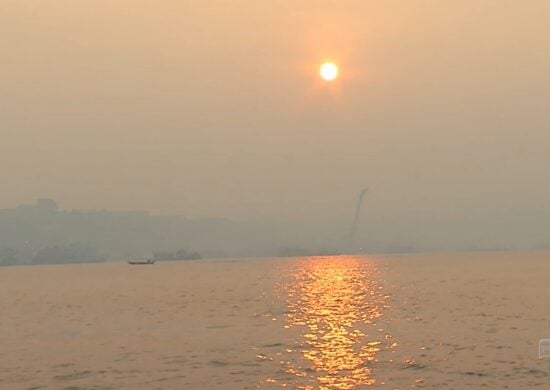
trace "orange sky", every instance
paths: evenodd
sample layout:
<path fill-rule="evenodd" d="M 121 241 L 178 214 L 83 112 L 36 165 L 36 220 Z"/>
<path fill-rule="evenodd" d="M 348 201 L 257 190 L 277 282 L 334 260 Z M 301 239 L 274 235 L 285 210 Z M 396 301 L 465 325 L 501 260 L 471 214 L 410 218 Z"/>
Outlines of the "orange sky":
<path fill-rule="evenodd" d="M 5 0 L 0 3 L 0 44 L 3 49 L 0 77 L 0 175 L 3 185 L 0 207 L 8 207 L 43 196 L 56 198 L 64 208 L 148 209 L 155 212 L 236 217 L 278 216 L 303 218 L 322 214 L 332 218 L 349 214 L 350 202 L 364 184 L 373 188 L 370 200 L 376 213 L 389 214 L 428 211 L 457 214 L 487 209 L 549 208 L 550 183 L 544 179 L 550 161 L 547 116 L 550 100 L 550 27 L 550 2 L 542 0 L 521 1 L 437 1 L 433 0 L 371 1 L 207 1 L 65 0 L 31 1 Z M 341 65 L 342 78 L 329 86 L 318 78 L 318 65 L 328 59 Z"/>

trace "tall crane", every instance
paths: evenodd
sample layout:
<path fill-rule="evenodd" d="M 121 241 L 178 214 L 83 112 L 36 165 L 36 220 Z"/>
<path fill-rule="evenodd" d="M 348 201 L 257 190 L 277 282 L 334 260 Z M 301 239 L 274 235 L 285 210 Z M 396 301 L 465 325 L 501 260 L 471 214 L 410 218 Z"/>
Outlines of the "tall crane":
<path fill-rule="evenodd" d="M 364 197 L 368 189 L 369 188 L 364 188 L 360 191 L 357 204 L 352 224 L 350 232 L 349 241 L 349 249 L 352 250 L 353 248 L 358 223 L 362 205 Z"/>

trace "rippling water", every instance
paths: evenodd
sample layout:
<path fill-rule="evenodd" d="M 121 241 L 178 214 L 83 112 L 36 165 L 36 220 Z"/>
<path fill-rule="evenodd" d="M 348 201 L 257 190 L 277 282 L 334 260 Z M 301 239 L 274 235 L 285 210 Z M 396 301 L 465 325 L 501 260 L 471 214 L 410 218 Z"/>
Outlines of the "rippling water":
<path fill-rule="evenodd" d="M 382 256 L 209 261 L 191 262 L 163 262 L 151 267 L 131 267 L 124 263 L 113 263 L 1 268 L 0 273 L 0 313 L 0 389 L 89 389 L 94 388 L 133 389 L 165 388 L 170 389 L 383 389 L 547 389 L 550 382 L 550 360 L 538 358 L 539 339 L 548 339 L 549 301 L 540 298 L 549 294 L 550 254 L 515 253 Z"/>
<path fill-rule="evenodd" d="M 299 336 L 295 349 L 286 351 L 292 356 L 287 360 L 282 362 L 284 370 L 293 378 L 291 382 L 283 384 L 301 389 L 351 389 L 363 385 L 372 385 L 377 381 L 368 363 L 375 360 L 382 343 L 387 343 L 392 338 L 388 334 L 380 336 L 381 332 L 374 330 L 372 324 L 382 315 L 388 296 L 383 292 L 376 267 L 366 259 L 351 257 L 301 259 L 292 270 L 282 290 L 286 296 L 288 309 L 285 328 L 298 330 Z"/>

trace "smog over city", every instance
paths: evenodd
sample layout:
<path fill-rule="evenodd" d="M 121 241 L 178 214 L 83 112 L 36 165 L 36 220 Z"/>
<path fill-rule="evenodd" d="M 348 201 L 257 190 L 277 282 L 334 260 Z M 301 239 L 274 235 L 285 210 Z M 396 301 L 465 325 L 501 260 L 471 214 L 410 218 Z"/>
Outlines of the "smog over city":
<path fill-rule="evenodd" d="M 0 324 L 0 342 L 10 353 L 0 354 L 0 388 L 90 388 L 245 389 L 259 388 L 348 389 L 370 387 L 501 388 L 509 375 L 515 378 L 510 388 L 544 387 L 550 380 L 550 372 L 536 356 L 538 342 L 549 338 L 550 305 L 535 298 L 548 295 L 550 236 L 550 137 L 548 113 L 550 109 L 550 2 L 542 0 L 251 1 L 5 0 L 0 3 L 0 182 L 0 290 L 0 308 L 9 320 Z M 332 330 L 342 329 L 353 348 L 325 341 Z M 465 320 L 461 346 L 445 330 Z M 473 306 L 490 317 L 464 320 Z M 500 359 L 496 353 L 508 337 L 510 355 Z M 341 359 L 331 360 L 330 351 L 337 351 Z"/>

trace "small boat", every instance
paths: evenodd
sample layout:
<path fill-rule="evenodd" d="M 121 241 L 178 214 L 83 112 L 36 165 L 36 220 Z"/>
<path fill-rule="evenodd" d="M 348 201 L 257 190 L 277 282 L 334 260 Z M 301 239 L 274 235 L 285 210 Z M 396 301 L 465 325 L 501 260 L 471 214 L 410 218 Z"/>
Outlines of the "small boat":
<path fill-rule="evenodd" d="M 133 265 L 144 265 L 155 264 L 155 260 L 148 259 L 150 260 L 138 261 L 128 261 L 128 264 Z"/>

